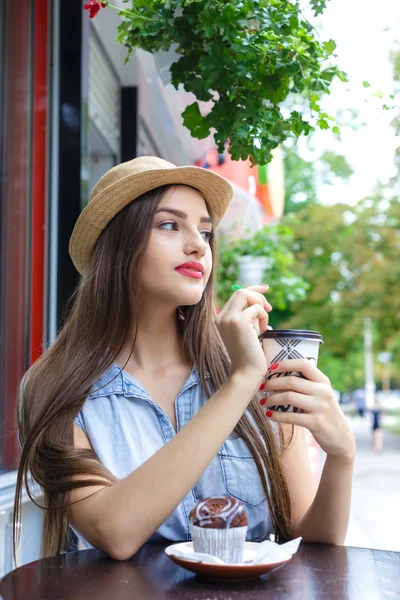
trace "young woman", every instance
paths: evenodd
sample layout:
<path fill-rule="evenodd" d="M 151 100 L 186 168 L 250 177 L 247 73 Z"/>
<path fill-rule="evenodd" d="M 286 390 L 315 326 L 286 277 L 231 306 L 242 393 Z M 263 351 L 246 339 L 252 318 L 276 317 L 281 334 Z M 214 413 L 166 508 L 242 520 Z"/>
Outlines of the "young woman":
<path fill-rule="evenodd" d="M 70 255 L 82 277 L 64 325 L 55 341 L 28 371 L 21 382 L 17 412 L 21 451 L 14 518 L 14 537 L 17 541 L 22 486 L 29 474 L 41 488 L 44 513 L 42 556 L 63 552 L 67 546 L 70 525 L 87 546 L 93 545 L 120 561 L 132 556 L 148 539 L 190 540 L 188 516 L 197 500 L 212 495 L 233 495 L 244 502 L 249 521 L 248 540 L 263 540 L 273 531 L 282 540 L 297 535 L 308 541 L 342 544 L 347 530 L 355 446 L 353 434 L 336 401 L 327 377 L 305 361 L 283 361 L 275 371 L 301 370 L 305 378 L 284 377 L 271 380 L 260 393 L 268 366 L 257 336 L 267 329 L 270 306 L 264 295 L 268 286 L 256 285 L 235 292 L 216 317 L 214 232 L 232 197 L 231 185 L 218 175 L 197 167 L 178 167 L 154 157 L 141 157 L 114 167 L 100 179 L 75 226 L 70 243 Z M 305 450 L 304 427 L 309 429 L 328 455 L 317 491 Z M 267 407 L 278 403 L 299 406 L 303 413 L 272 413 Z M 272 399 L 259 404 L 268 390 L 278 392 Z"/>

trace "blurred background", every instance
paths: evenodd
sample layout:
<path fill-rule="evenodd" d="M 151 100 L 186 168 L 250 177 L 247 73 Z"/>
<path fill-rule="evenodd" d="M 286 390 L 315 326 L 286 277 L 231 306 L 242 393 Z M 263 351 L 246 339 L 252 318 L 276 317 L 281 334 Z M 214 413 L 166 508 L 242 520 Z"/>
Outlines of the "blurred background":
<path fill-rule="evenodd" d="M 157 155 L 177 165 L 192 164 L 218 172 L 230 180 L 236 194 L 220 228 L 219 305 L 232 294 L 231 284 L 269 283 L 272 326 L 318 330 L 323 337 L 319 366 L 330 378 L 342 408 L 355 430 L 357 445 L 351 520 L 346 544 L 400 551 L 400 284 L 400 3 L 396 0 L 381 0 L 378 7 L 360 0 L 332 0 L 322 16 L 310 18 L 319 36 L 336 40 L 337 64 L 348 73 L 348 83 L 337 81 L 323 101 L 324 108 L 339 121 L 341 134 L 321 130 L 304 138 L 290 139 L 277 148 L 269 165 L 252 167 L 250 161 L 232 161 L 227 151 L 218 153 L 212 136 L 201 140 L 192 138 L 182 123 L 181 113 L 193 100 L 193 95 L 169 85 L 163 58 L 138 50 L 127 65 L 125 48 L 116 42 L 118 13 L 107 8 L 90 21 L 80 2 L 37 0 L 4 0 L 0 4 L 0 508 L 0 578 L 12 568 L 11 523 L 18 450 L 14 421 L 16 390 L 22 375 L 56 337 L 67 301 L 79 280 L 68 254 L 68 242 L 74 223 L 99 177 L 114 164 L 142 155 Z M 25 496 L 23 518 L 23 543 L 18 560 L 23 563 L 38 558 L 42 515 Z M 309 455 L 317 480 L 325 457 L 309 435 Z"/>

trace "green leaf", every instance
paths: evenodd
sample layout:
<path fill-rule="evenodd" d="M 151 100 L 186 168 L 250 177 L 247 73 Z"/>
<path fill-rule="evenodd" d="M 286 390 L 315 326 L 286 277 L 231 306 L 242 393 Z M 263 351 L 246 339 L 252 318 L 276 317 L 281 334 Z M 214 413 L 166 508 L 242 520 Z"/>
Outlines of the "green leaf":
<path fill-rule="evenodd" d="M 337 75 L 342 82 L 348 82 L 348 77 L 346 73 L 345 72 L 338 69 L 337 71 Z"/>
<path fill-rule="evenodd" d="M 194 137 L 198 139 L 202 139 L 206 137 L 210 134 L 210 128 L 207 124 L 206 118 L 201 115 L 198 103 L 194 102 L 185 109 L 182 114 L 183 119 L 183 123 L 191 132 Z"/>
<path fill-rule="evenodd" d="M 316 16 L 323 13 L 322 12 L 326 9 L 326 6 L 327 0 L 310 0 L 310 4 L 314 11 L 314 15 Z"/>
<path fill-rule="evenodd" d="M 204 89 L 204 82 L 201 78 L 191 77 L 186 82 L 184 85 L 184 89 L 188 92 L 192 92 L 198 100 L 203 101 L 208 101 L 212 99 L 212 95 L 209 91 Z"/>
<path fill-rule="evenodd" d="M 368 88 L 372 86 L 371 85 L 369 82 L 365 81 L 362 82 L 364 88 Z"/>
<path fill-rule="evenodd" d="M 324 41 L 324 46 L 328 54 L 331 55 L 335 50 L 337 46 L 335 41 L 331 39 L 329 41 L 325 42 Z"/>
<path fill-rule="evenodd" d="M 327 121 L 324 119 L 320 119 L 317 122 L 317 126 L 318 124 L 319 128 L 324 130 L 329 129 L 329 125 Z"/>

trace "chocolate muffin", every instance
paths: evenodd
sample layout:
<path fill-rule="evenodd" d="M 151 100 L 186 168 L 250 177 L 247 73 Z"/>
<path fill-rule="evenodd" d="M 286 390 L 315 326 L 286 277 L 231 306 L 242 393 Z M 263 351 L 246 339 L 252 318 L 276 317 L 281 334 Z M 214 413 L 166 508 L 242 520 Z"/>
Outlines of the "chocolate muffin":
<path fill-rule="evenodd" d="M 193 525 L 206 528 L 210 528 L 223 529 L 231 527 L 240 527 L 248 525 L 248 519 L 242 503 L 236 499 L 229 497 L 211 497 L 201 500 L 192 510 L 189 516 Z"/>
<path fill-rule="evenodd" d="M 248 525 L 248 519 L 243 504 L 239 501 L 231 497 L 208 497 L 198 502 L 190 513 L 190 526 L 195 552 L 204 552 L 217 556 L 228 563 L 240 563 L 242 560 Z"/>

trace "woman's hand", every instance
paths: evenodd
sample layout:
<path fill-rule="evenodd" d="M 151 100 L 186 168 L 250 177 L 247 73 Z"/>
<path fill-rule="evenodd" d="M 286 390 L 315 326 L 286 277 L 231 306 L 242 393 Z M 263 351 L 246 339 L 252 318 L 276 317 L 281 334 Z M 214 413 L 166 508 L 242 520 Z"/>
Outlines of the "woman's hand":
<path fill-rule="evenodd" d="M 264 378 L 268 368 L 267 362 L 259 340 L 257 336 L 268 328 L 268 313 L 273 309 L 263 295 L 267 290 L 269 286 L 254 285 L 237 291 L 232 295 L 216 318 L 216 324 L 227 351 L 231 360 L 231 375 L 236 373 L 254 376 L 260 382 Z"/>
<path fill-rule="evenodd" d="M 281 405 L 290 405 L 302 409 L 304 413 L 269 411 L 268 416 L 275 422 L 301 426 L 307 428 L 312 434 L 323 450 L 330 456 L 347 460 L 353 460 L 355 452 L 355 440 L 353 432 L 334 395 L 329 379 L 318 369 L 306 360 L 287 359 L 280 362 L 272 372 L 276 374 L 288 372 L 300 372 L 306 379 L 296 376 L 290 376 L 274 377 L 265 384 L 263 392 L 277 392 L 261 400 L 266 411 L 272 406 Z"/>

